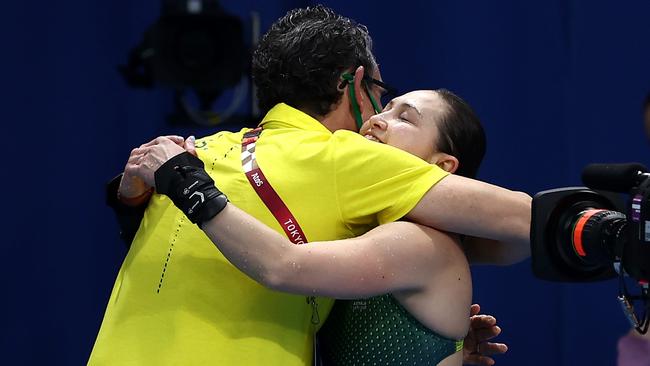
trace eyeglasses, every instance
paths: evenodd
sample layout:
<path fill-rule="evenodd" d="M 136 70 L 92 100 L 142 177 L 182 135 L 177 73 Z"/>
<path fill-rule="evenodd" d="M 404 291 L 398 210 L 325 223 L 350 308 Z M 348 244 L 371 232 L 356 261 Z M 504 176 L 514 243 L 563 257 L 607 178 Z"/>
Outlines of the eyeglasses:
<path fill-rule="evenodd" d="M 370 83 L 375 85 L 380 88 L 380 98 L 383 107 L 394 98 L 398 96 L 398 89 L 389 85 L 382 81 L 373 78 L 367 75 L 364 75 L 363 79 L 366 83 Z M 370 94 L 369 90 L 366 91 Z"/>
<path fill-rule="evenodd" d="M 376 114 L 381 113 L 383 105 L 397 95 L 397 90 L 398 89 L 391 87 L 382 81 L 375 79 L 365 74 L 362 79 L 364 88 Z M 350 91 L 349 95 L 357 127 L 360 129 L 363 123 L 363 121 L 360 108 L 356 101 L 354 86 L 354 76 L 349 73 L 344 73 L 341 77 L 343 79 L 338 88 L 343 88 L 347 85 L 349 85 Z M 375 99 L 369 88 L 368 84 L 374 84 L 380 88 L 380 105 Z"/>
<path fill-rule="evenodd" d="M 381 107 L 384 106 L 394 98 L 398 96 L 399 92 L 397 88 L 391 86 L 380 80 L 373 78 L 369 75 L 365 75 L 362 79 L 365 83 L 364 84 L 365 89 L 369 96 L 374 108 L 376 113 L 380 113 L 382 109 Z M 380 107 L 376 102 L 367 84 L 373 84 L 379 87 L 380 91 L 380 97 L 381 105 Z M 340 89 L 344 87 L 349 83 L 351 78 L 344 78 L 339 86 Z"/>

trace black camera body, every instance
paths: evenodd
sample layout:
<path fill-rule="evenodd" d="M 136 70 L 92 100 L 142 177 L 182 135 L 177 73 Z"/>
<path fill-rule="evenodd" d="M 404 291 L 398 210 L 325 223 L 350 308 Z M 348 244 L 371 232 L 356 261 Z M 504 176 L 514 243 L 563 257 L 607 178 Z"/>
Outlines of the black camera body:
<path fill-rule="evenodd" d="M 598 193 L 585 187 L 576 187 L 572 188 L 560 188 L 540 192 L 534 196 L 532 203 L 531 232 L 531 256 L 533 273 L 536 277 L 546 280 L 562 282 L 585 282 L 605 280 L 616 276 L 613 266 L 605 264 L 593 266 L 582 266 L 572 243 L 572 230 L 574 226 L 574 217 L 584 210 L 596 208 L 603 208 L 609 210 L 623 210 L 619 197 L 615 197 L 612 193 Z"/>
<path fill-rule="evenodd" d="M 534 196 L 532 206 L 531 248 L 533 274 L 540 279 L 561 282 L 586 282 L 607 280 L 622 272 L 642 284 L 647 284 L 650 277 L 650 178 L 642 164 L 627 164 L 592 164 L 583 170 L 583 181 L 588 187 L 561 188 L 540 192 Z M 629 198 L 625 204 L 621 193 L 629 193 Z"/>

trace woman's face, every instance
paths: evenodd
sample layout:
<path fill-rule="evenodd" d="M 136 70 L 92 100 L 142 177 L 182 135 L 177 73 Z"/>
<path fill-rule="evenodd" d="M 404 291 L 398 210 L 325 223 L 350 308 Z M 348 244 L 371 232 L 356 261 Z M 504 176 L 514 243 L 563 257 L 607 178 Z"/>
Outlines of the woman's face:
<path fill-rule="evenodd" d="M 363 124 L 360 133 L 368 139 L 393 146 L 433 163 L 434 158 L 438 152 L 436 147 L 439 135 L 438 122 L 448 108 L 446 104 L 437 92 L 429 90 L 420 90 L 411 92 L 395 98 L 388 103 L 381 113 L 373 116 Z"/>

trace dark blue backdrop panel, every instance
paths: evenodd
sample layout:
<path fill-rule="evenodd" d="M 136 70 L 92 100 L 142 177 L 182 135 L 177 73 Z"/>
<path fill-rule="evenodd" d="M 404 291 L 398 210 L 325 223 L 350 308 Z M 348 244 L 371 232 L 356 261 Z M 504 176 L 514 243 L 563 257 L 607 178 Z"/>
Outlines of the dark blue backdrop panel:
<path fill-rule="evenodd" d="M 0 23 L 5 51 L 2 60 L 6 90 L 3 106 L 7 153 L 12 159 L 5 170 L 5 205 L 10 213 L 2 246 L 4 261 L 0 274 L 6 283 L 0 311 L 4 316 L 0 344 L 1 364 L 84 364 L 92 347 L 115 276 L 126 250 L 118 239 L 114 218 L 104 204 L 103 184 L 122 169 L 130 150 L 158 135 L 171 133 L 205 135 L 215 128 L 169 125 L 164 119 L 173 108 L 170 90 L 136 90 L 128 88 L 115 69 L 126 61 L 128 50 L 139 42 L 144 31 L 158 17 L 159 0 L 133 2 L 121 0 L 108 2 L 69 2 L 40 4 L 15 2 L 7 5 Z M 650 3 L 639 0 L 617 5 L 611 2 L 571 1 L 404 1 L 379 9 L 376 2 L 325 1 L 334 9 L 367 25 L 374 37 L 376 54 L 385 80 L 403 90 L 445 87 L 460 94 L 475 107 L 488 133 L 488 152 L 479 176 L 484 180 L 531 193 L 554 187 L 579 184 L 580 169 L 589 162 L 649 161 L 641 123 L 640 102 L 650 87 L 650 52 L 648 48 Z M 501 339 L 510 345 L 509 355 L 497 358 L 500 365 L 614 365 L 616 339 L 628 329 L 615 300 L 616 284 L 612 281 L 587 285 L 555 284 L 534 279 L 529 261 L 508 268 L 474 267 L 475 300 L 498 317 L 504 331 Z M 260 14 L 262 31 L 289 9 L 313 1 L 223 1 L 223 6 L 249 23 L 252 10 Z M 217 104 L 228 105 L 229 90 Z M 223 125 L 230 130 L 238 125 Z"/>

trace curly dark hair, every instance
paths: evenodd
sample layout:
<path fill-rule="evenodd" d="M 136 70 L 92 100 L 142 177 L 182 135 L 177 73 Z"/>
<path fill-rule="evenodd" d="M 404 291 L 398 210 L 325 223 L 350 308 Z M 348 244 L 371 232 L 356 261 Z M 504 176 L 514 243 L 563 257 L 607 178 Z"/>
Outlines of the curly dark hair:
<path fill-rule="evenodd" d="M 323 116 L 330 112 L 332 106 L 339 102 L 342 93 L 338 88 L 340 77 L 343 72 L 363 65 L 369 75 L 377 67 L 372 51 L 372 41 L 365 26 L 336 13 L 332 9 L 319 5 L 318 6 L 296 9 L 290 11 L 272 25 L 270 29 L 262 38 L 253 54 L 252 67 L 252 76 L 257 89 L 257 94 L 260 110 L 265 113 L 278 103 L 283 102 L 308 113 Z"/>
<path fill-rule="evenodd" d="M 446 102 L 448 107 L 447 112 L 441 117 L 439 128 L 439 141 L 437 141 L 437 146 L 440 151 L 455 156 L 459 161 L 459 168 L 454 174 L 471 178 L 475 178 L 486 151 L 486 136 L 480 120 L 468 103 L 452 92 L 446 89 L 438 89 L 434 91 Z"/>

